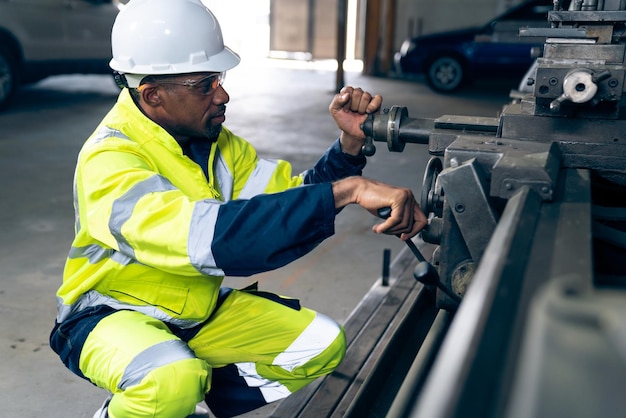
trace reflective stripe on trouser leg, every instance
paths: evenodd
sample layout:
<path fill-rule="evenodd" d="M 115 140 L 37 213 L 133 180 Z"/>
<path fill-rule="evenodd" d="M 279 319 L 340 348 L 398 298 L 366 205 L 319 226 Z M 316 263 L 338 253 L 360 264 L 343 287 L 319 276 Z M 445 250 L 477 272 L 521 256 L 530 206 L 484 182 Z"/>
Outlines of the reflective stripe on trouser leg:
<path fill-rule="evenodd" d="M 210 382 L 210 368 L 206 362 L 195 357 L 193 351 L 182 341 L 173 335 L 164 323 L 140 313 L 131 311 L 119 311 L 101 320 L 86 339 L 80 358 L 80 368 L 84 375 L 97 385 L 110 391 L 114 395 L 109 406 L 108 413 L 111 418 L 137 418 L 141 417 L 180 418 L 193 413 L 196 404 L 202 400 Z"/>
<path fill-rule="evenodd" d="M 283 398 L 319 377 L 329 373 L 337 367 L 343 358 L 346 346 L 344 333 L 339 324 L 325 316 L 305 308 L 297 310 L 247 292 L 233 291 L 207 323 L 188 343 L 198 357 L 206 360 L 213 368 L 213 379 L 207 401 L 213 413 L 220 417 L 234 416 Z"/>

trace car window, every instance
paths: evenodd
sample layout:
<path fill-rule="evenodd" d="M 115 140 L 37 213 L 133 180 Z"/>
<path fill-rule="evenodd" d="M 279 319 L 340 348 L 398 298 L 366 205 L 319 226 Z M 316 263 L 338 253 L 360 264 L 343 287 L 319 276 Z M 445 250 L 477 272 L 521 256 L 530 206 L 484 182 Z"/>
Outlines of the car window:
<path fill-rule="evenodd" d="M 524 7 L 513 11 L 509 14 L 505 15 L 501 20 L 547 20 L 547 15 L 550 10 L 552 10 L 552 5 L 531 5 L 528 7 Z"/>
<path fill-rule="evenodd" d="M 526 44 L 542 43 L 544 38 L 520 38 L 519 33 L 519 28 L 528 26 L 539 27 L 549 26 L 547 18 L 548 12 L 553 9 L 552 1 L 548 0 L 529 2 L 515 8 L 493 20 L 484 29 L 483 33 L 475 39 L 478 42 Z"/>
<path fill-rule="evenodd" d="M 547 20 L 547 13 L 553 9 L 553 2 L 549 0 L 544 0 L 540 1 L 532 1 L 511 10 L 507 12 L 497 19 L 501 21 L 508 20 Z M 561 1 L 562 10 L 567 10 L 569 6 L 569 0 Z"/>

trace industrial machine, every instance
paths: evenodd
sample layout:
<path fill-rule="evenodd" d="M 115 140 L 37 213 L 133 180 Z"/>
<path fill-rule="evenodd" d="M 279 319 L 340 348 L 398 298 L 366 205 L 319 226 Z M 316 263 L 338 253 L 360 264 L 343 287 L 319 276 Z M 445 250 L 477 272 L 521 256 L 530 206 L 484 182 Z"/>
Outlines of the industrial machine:
<path fill-rule="evenodd" d="M 567 10 L 556 0 L 548 18 L 550 28 L 521 28 L 520 36 L 546 37 L 543 53 L 519 90 L 497 117 L 443 116 L 433 120 L 409 117 L 407 108 L 395 106 L 367 120 L 362 129 L 369 135 L 362 152 L 371 156 L 377 142 L 386 142 L 389 151 L 401 152 L 408 143 L 427 143 L 431 157 L 422 183 L 421 207 L 429 217 L 429 227 L 410 246 L 418 258 L 401 266 L 398 280 L 385 293 L 368 295 L 345 326 L 350 343 L 347 359 L 332 375 L 286 400 L 275 410 L 273 417 L 412 417 L 427 418 L 462 417 L 570 417 L 620 417 L 626 415 L 626 101 L 623 97 L 626 79 L 626 0 L 573 0 Z"/>

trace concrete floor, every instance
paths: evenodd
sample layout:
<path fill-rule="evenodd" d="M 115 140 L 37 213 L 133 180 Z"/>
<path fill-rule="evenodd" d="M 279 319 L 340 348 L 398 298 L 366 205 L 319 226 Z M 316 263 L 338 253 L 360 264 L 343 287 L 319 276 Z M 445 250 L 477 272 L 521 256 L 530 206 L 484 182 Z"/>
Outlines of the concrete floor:
<path fill-rule="evenodd" d="M 61 76 L 47 79 L 20 92 L 15 105 L 0 115 L 0 301 L 0 416 L 8 418 L 38 416 L 50 418 L 91 417 L 106 395 L 103 391 L 76 377 L 66 369 L 48 346 L 48 336 L 55 314 L 55 291 L 60 283 L 63 266 L 73 235 L 72 178 L 76 156 L 81 145 L 116 99 L 117 89 L 111 78 L 104 76 Z M 339 133 L 327 111 L 335 86 L 335 72 L 309 64 L 297 69 L 268 60 L 244 63 L 228 74 L 225 86 L 231 97 L 226 124 L 230 129 L 251 141 L 263 156 L 290 160 L 297 172 L 309 168 Z M 263 289 L 300 298 L 304 304 L 343 322 L 380 276 L 384 248 L 392 249 L 392 260 L 404 247 L 397 238 L 374 235 L 369 229 L 377 220 L 360 208 L 349 207 L 338 216 L 335 235 L 306 257 L 278 271 L 249 278 L 228 278 L 229 285 L 241 287 L 257 279 Z M 385 106 L 407 105 L 410 117 L 435 117 L 445 114 L 495 116 L 507 99 L 509 84 L 493 86 L 476 86 L 454 96 L 435 95 L 420 83 L 369 77 L 348 71 L 345 82 L 383 95 Z M 413 188 L 418 194 L 428 156 L 425 146 L 408 144 L 403 153 L 389 153 L 383 143 L 377 143 L 378 152 L 370 161 L 364 175 L 394 184 Z M 268 416 L 269 407 L 246 415 L 250 417 Z"/>

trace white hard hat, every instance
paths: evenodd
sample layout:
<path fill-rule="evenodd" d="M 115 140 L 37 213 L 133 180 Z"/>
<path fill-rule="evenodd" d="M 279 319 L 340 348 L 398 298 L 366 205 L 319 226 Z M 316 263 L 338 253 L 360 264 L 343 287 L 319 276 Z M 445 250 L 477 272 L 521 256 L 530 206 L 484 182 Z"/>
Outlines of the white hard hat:
<path fill-rule="evenodd" d="M 240 61 L 240 57 L 225 45 L 219 23 L 211 11 L 198 0 L 130 0 L 128 4 L 121 10 L 115 20 L 112 30 L 112 59 L 109 64 L 112 69 L 125 75 L 129 87 L 137 87 L 142 78 L 148 75 L 175 74 L 203 72 L 223 72 L 236 66 Z"/>

